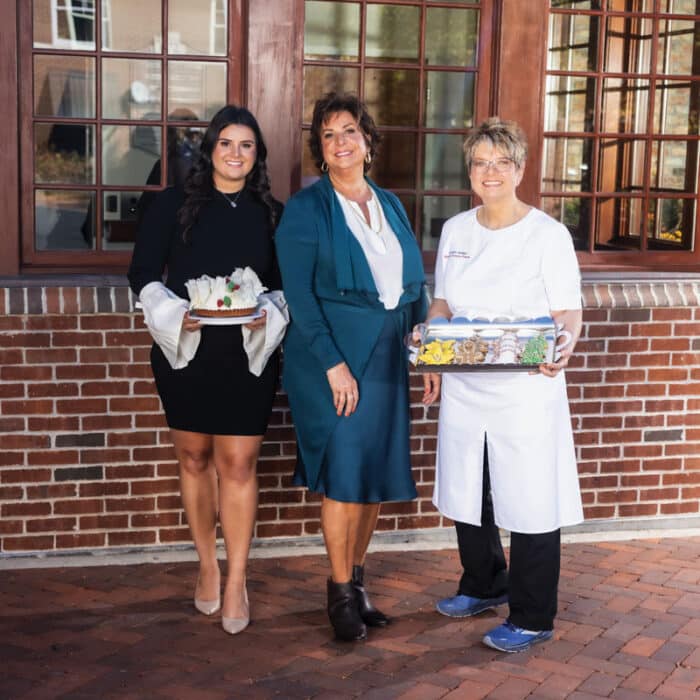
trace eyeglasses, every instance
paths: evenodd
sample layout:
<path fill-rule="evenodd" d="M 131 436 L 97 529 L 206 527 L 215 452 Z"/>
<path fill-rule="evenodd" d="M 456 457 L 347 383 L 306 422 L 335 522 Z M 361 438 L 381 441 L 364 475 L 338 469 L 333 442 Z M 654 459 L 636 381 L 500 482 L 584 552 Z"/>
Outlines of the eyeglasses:
<path fill-rule="evenodd" d="M 514 163 L 513 159 L 502 157 L 490 161 L 477 159 L 471 160 L 471 169 L 480 172 L 485 172 L 492 167 L 497 172 L 502 173 L 508 171 Z"/>

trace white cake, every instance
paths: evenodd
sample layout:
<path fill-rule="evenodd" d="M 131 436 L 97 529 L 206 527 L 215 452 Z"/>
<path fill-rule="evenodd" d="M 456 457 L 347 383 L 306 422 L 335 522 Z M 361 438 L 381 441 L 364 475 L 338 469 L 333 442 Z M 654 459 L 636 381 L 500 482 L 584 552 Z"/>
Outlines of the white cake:
<path fill-rule="evenodd" d="M 257 275 L 249 266 L 245 268 L 237 268 L 228 276 L 224 277 L 218 276 L 213 278 L 207 275 L 186 281 L 186 286 L 190 300 L 190 307 L 193 313 L 200 316 L 215 317 L 228 317 L 245 316 L 253 314 L 257 307 L 259 295 L 267 289 L 261 283 Z"/>

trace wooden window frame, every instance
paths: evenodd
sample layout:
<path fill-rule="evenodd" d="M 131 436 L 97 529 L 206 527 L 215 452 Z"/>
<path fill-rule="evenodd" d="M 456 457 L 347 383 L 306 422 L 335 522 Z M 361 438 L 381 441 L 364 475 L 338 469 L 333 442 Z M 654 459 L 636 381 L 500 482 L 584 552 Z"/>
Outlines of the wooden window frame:
<path fill-rule="evenodd" d="M 17 13 L 19 4 L 13 0 L 0 0 L 0 65 L 3 69 L 0 73 L 0 118 L 4 127 L 0 132 L 0 215 L 2 219 L 2 228 L 0 234 L 0 275 L 16 275 L 20 272 L 19 261 L 20 233 L 19 208 L 19 127 L 17 103 L 18 95 L 18 72 Z"/>
<path fill-rule="evenodd" d="M 160 53 L 143 53 L 102 50 L 101 0 L 95 0 L 95 50 L 68 50 L 33 47 L 33 3 L 18 3 L 18 53 L 24 59 L 19 61 L 19 114 L 20 212 L 21 226 L 20 271 L 33 272 L 76 273 L 123 272 L 131 257 L 131 251 L 101 251 L 103 192 L 158 191 L 166 185 L 167 167 L 166 130 L 168 125 L 180 124 L 167 118 L 167 82 L 168 60 L 218 62 L 227 65 L 226 102 L 241 102 L 244 90 L 243 69 L 246 47 L 243 16 L 243 0 L 228 0 L 228 53 L 224 56 L 168 54 L 167 47 L 168 0 L 162 0 L 161 30 L 163 39 Z M 45 55 L 95 57 L 95 117 L 86 119 L 34 116 L 33 83 L 33 66 L 35 54 Z M 51 123 L 93 125 L 95 134 L 95 148 L 94 159 L 95 183 L 76 186 L 68 184 L 34 184 L 34 127 L 35 123 Z M 101 115 L 101 57 L 155 60 L 161 62 L 161 117 L 157 120 L 104 119 Z M 36 250 L 34 230 L 34 192 L 39 189 L 95 192 L 95 250 Z M 162 149 L 161 185 L 110 185 L 102 183 L 101 140 L 101 125 L 149 126 L 160 130 Z M 186 122 L 181 125 L 206 125 L 206 121 Z"/>
<path fill-rule="evenodd" d="M 461 189 L 433 189 L 424 187 L 423 171 L 425 155 L 423 146 L 426 135 L 434 134 L 459 135 L 466 136 L 470 128 L 445 128 L 425 126 L 425 83 L 428 72 L 469 73 L 475 76 L 475 99 L 473 120 L 474 126 L 490 115 L 492 107 L 491 97 L 492 67 L 494 62 L 493 41 L 495 19 L 494 10 L 497 3 L 469 0 L 460 0 L 456 2 L 441 2 L 437 0 L 381 0 L 381 4 L 408 7 L 418 7 L 421 11 L 418 58 L 415 62 L 383 61 L 365 57 L 365 51 L 367 30 L 366 21 L 366 8 L 372 4 L 377 4 L 377 0 L 348 0 L 360 6 L 360 21 L 358 41 L 359 53 L 357 60 L 307 59 L 302 52 L 301 74 L 306 66 L 353 68 L 358 70 L 359 96 L 364 99 L 364 79 L 367 69 L 417 71 L 419 100 L 416 126 L 403 125 L 399 126 L 376 125 L 380 134 L 415 134 L 416 142 L 414 166 L 415 172 L 415 188 L 390 188 L 396 195 L 415 198 L 413 210 L 407 212 L 420 246 L 422 235 L 423 205 L 424 197 L 474 197 L 473 191 L 467 187 L 466 171 Z M 428 65 L 425 61 L 425 41 L 427 10 L 434 8 L 475 10 L 479 12 L 479 24 L 475 66 Z M 423 250 L 423 257 L 426 265 L 433 267 L 437 250 Z M 302 139 L 308 138 L 309 123 L 300 118 Z M 301 170 L 294 183 L 296 190 L 301 186 Z"/>
<path fill-rule="evenodd" d="M 248 105 L 259 120 L 268 145 L 268 162 L 274 194 L 283 201 L 299 186 L 301 175 L 301 145 L 304 7 L 303 0 L 229 0 L 229 45 L 241 50 L 229 55 L 229 100 Z M 479 52 L 490 51 L 492 69 L 488 99 L 478 96 L 476 120 L 491 114 L 518 121 L 529 138 L 530 152 L 524 180 L 519 188 L 519 196 L 527 202 L 540 207 L 541 197 L 540 175 L 544 137 L 544 115 L 547 71 L 546 64 L 549 11 L 549 0 L 481 0 L 481 6 L 492 14 L 487 36 L 482 33 L 487 27 L 482 14 Z M 76 264 L 76 253 L 68 251 L 61 262 L 46 250 L 44 260 L 30 264 L 22 256 L 23 225 L 33 214 L 25 183 L 20 180 L 20 163 L 26 169 L 18 138 L 26 143 L 27 114 L 32 112 L 31 83 L 25 76 L 31 61 L 31 3 L 0 0 L 0 64 L 6 68 L 0 75 L 0 107 L 4 128 L 0 137 L 0 210 L 3 216 L 3 233 L 0 237 L 0 275 L 61 273 L 124 273 L 128 256 L 112 252 L 108 262 L 97 265 Z M 656 251 L 645 261 L 628 253 L 580 253 L 579 258 L 584 269 L 606 272 L 663 274 L 699 271 L 700 250 L 670 254 Z M 700 210 L 700 201 L 695 191 L 694 205 Z M 426 263 L 431 266 L 433 255 L 427 254 Z M 696 232 L 700 214 L 696 210 Z M 409 1 L 393 0 L 400 5 Z M 438 0 L 431 6 L 441 6 Z"/>
<path fill-rule="evenodd" d="M 562 190 L 544 190 L 541 177 L 538 197 L 578 197 L 590 201 L 590 220 L 587 225 L 587 249 L 576 251 L 581 267 L 587 270 L 662 271 L 695 272 L 700 271 L 700 198 L 698 194 L 698 180 L 700 173 L 697 154 L 700 143 L 699 134 L 662 134 L 653 132 L 654 100 L 657 94 L 656 81 L 669 77 L 682 80 L 687 78 L 699 85 L 700 76 L 671 75 L 657 72 L 657 58 L 659 49 L 658 28 L 665 19 L 700 21 L 700 15 L 676 15 L 660 12 L 660 0 L 654 0 L 653 11 L 609 10 L 603 1 L 601 9 L 549 8 L 549 1 L 546 8 L 547 25 L 552 14 L 589 16 L 598 18 L 598 28 L 596 66 L 591 71 L 543 69 L 543 79 L 546 83 L 547 76 L 577 76 L 595 80 L 595 92 L 592 131 L 545 131 L 544 114 L 545 100 L 543 91 L 541 128 L 542 138 L 576 138 L 589 139 L 591 144 L 591 178 L 590 189 L 580 194 Z M 655 200 L 653 183 L 648 172 L 644 174 L 642 186 L 635 190 L 634 197 L 626 196 L 624 192 L 604 189 L 598 180 L 603 166 L 599 159 L 600 144 L 605 141 L 619 141 L 642 142 L 647 164 L 655 143 L 683 141 L 689 145 L 686 165 L 695 164 L 695 192 L 678 193 L 678 198 L 695 205 L 695 218 L 689 250 L 663 249 L 663 242 L 656 241 L 657 249 L 648 249 L 646 225 L 648 210 L 644 203 L 650 204 Z M 649 86 L 645 131 L 605 132 L 601 123 L 603 83 L 606 78 L 639 79 L 648 80 Z M 653 23 L 648 72 L 614 72 L 605 70 L 604 57 L 609 17 L 632 21 L 643 19 Z M 600 199 L 619 198 L 621 202 L 637 199 L 642 203 L 639 249 L 596 250 L 596 208 Z M 628 160 L 621 164 L 627 171 L 631 167 Z M 673 190 L 665 188 L 658 193 L 671 194 Z"/>

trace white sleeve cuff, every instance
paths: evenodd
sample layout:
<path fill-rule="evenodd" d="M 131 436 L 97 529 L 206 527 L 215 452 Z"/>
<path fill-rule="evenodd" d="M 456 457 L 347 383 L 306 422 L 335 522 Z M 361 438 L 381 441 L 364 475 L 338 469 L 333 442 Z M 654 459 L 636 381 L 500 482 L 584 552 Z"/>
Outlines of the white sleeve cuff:
<path fill-rule="evenodd" d="M 188 302 L 176 295 L 161 282 L 152 282 L 143 287 L 139 295 L 139 300 L 143 306 L 144 321 L 154 341 L 158 344 L 169 363 L 173 369 L 180 369 L 186 366 L 196 353 L 201 337 L 201 331 L 189 332 L 182 332 L 182 320 L 189 307 Z"/>
<path fill-rule="evenodd" d="M 266 310 L 266 325 L 254 331 L 243 326 L 242 331 L 243 345 L 248 358 L 250 372 L 256 376 L 260 376 L 269 358 L 283 339 L 289 320 L 289 314 L 287 304 L 282 291 L 276 290 L 260 295 L 260 310 Z"/>

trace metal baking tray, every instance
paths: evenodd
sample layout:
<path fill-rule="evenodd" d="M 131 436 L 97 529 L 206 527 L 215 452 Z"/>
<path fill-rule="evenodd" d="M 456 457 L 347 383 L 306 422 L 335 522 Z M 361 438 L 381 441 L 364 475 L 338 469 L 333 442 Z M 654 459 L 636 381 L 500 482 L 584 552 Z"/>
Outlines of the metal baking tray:
<path fill-rule="evenodd" d="M 559 328 L 551 317 L 542 317 L 534 319 L 518 319 L 502 318 L 490 320 L 455 317 L 450 320 L 443 318 L 436 318 L 418 328 L 420 337 L 409 341 L 409 360 L 418 372 L 516 371 L 520 370 L 531 371 L 544 362 L 554 362 L 559 352 L 570 340 L 570 334 Z M 563 343 L 557 346 L 557 338 L 564 336 Z"/>

